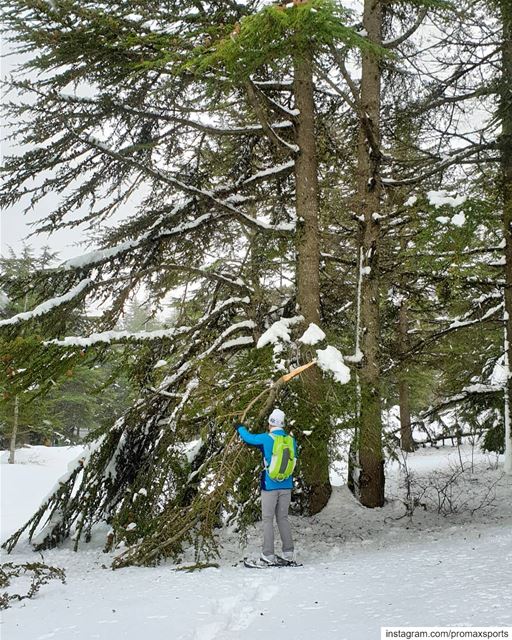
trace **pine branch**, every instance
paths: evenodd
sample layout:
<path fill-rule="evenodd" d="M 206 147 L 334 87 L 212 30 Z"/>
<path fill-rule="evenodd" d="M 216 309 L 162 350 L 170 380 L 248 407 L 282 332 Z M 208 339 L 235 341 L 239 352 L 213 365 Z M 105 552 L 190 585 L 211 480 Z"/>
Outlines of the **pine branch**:
<path fill-rule="evenodd" d="M 296 226 L 292 223 L 288 223 L 280 225 L 271 225 L 250 216 L 233 205 L 227 200 L 221 200 L 215 196 L 212 192 L 188 185 L 175 178 L 169 174 L 155 168 L 143 165 L 132 158 L 125 157 L 120 153 L 113 150 L 91 136 L 83 137 L 79 134 L 74 133 L 77 139 L 84 143 L 121 162 L 136 168 L 150 176 L 169 185 L 177 188 L 185 193 L 199 197 L 216 206 L 225 211 L 244 225 L 254 229 L 273 232 L 285 235 L 289 234 Z M 202 220 L 196 220 L 194 224 L 201 224 L 205 221 L 214 219 L 213 214 L 205 214 Z M 176 233 L 182 230 L 175 230 Z"/>
<path fill-rule="evenodd" d="M 428 13 L 428 7 L 422 7 L 419 11 L 416 19 L 412 26 L 402 34 L 396 38 L 392 40 L 382 43 L 382 46 L 387 49 L 394 49 L 406 41 L 419 29 Z"/>

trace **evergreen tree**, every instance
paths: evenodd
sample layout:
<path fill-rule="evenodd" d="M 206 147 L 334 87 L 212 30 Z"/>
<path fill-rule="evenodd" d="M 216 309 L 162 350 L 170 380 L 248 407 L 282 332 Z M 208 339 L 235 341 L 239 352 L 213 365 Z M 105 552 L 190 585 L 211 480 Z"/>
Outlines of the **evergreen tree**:
<path fill-rule="evenodd" d="M 15 455 L 14 450 L 20 443 L 41 444 L 68 444 L 78 442 L 90 432 L 98 432 L 108 415 L 112 421 L 120 412 L 120 407 L 129 397 L 128 384 L 118 362 L 115 387 L 107 384 L 112 366 L 90 365 L 84 366 L 80 362 L 75 366 L 67 366 L 64 359 L 60 376 L 48 377 L 41 383 L 35 383 L 26 388 L 16 389 L 16 367 L 29 364 L 29 368 L 17 373 L 25 373 L 30 377 L 31 352 L 40 350 L 41 337 L 36 333 L 23 332 L 12 340 L 2 342 L 0 350 L 5 375 L 2 379 L 3 400 L 0 404 L 0 418 L 2 438 L 5 446 L 11 448 L 10 460 L 14 462 Z M 4 290 L 10 294 L 15 280 L 20 277 L 29 280 L 37 271 L 49 268 L 57 257 L 46 249 L 38 256 L 28 247 L 24 246 L 19 257 L 11 250 L 0 261 Z M 34 306 L 32 293 L 28 290 L 18 302 L 8 300 L 2 310 L 3 315 L 12 316 L 17 312 L 26 313 Z M 86 327 L 87 321 L 82 318 L 78 321 L 75 316 L 74 328 L 78 331 Z M 42 385 L 47 391 L 42 393 Z"/>
<path fill-rule="evenodd" d="M 146 196 L 134 217 L 105 232 L 99 248 L 33 280 L 42 304 L 24 322 L 36 325 L 46 339 L 32 360 L 51 372 L 61 366 L 63 356 L 72 366 L 85 350 L 93 359 L 104 359 L 113 346 L 122 344 L 141 395 L 71 474 L 64 491 L 51 497 L 27 525 L 32 535 L 44 515 L 61 513 L 40 536 L 38 547 L 55 545 L 77 527 L 76 540 L 87 539 L 97 518 L 106 517 L 114 528 L 107 547 L 128 544 L 129 548 L 118 564 L 157 561 L 161 556 L 176 555 L 185 539 L 195 538 L 198 556 L 210 552 L 214 527 L 226 516 L 242 522 L 250 516 L 255 460 L 244 457 L 226 427 L 274 378 L 302 360 L 294 342 L 279 349 L 250 349 L 274 322 L 286 323 L 299 336 L 310 323 L 319 320 L 319 216 L 313 98 L 313 56 L 333 42 L 366 47 L 366 41 L 343 22 L 345 14 L 335 3 L 319 0 L 291 7 L 266 7 L 260 12 L 234 4 L 173 2 L 164 10 L 159 6 L 113 8 L 99 3 L 27 4 L 24 0 L 3 10 L 17 40 L 42 52 L 27 65 L 50 71 L 36 86 L 14 81 L 16 90 L 36 94 L 35 104 L 11 108 L 15 118 L 25 109 L 36 118 L 21 141 L 36 143 L 35 149 L 8 161 L 2 204 L 9 205 L 25 196 L 24 182 L 43 171 L 50 173 L 29 197 L 33 205 L 51 188 L 63 192 L 63 201 L 40 229 L 54 229 L 77 223 L 65 216 L 87 205 L 86 223 L 91 229 L 132 197 L 135 187 L 145 186 Z M 292 417 L 312 431 L 302 437 L 302 507 L 312 514 L 324 506 L 329 496 L 327 443 L 332 427 L 326 411 L 330 385 L 316 371 L 279 400 Z M 136 287 L 143 284 L 154 309 L 167 294 L 196 280 L 202 284 L 183 308 L 177 325 L 154 331 L 115 331 L 115 327 Z M 70 336 L 67 319 L 75 306 L 109 297 L 111 303 L 88 338 Z M 193 461 L 187 463 L 183 451 L 198 434 L 202 443 Z M 4 321 L 3 330 L 14 335 L 21 318 Z M 260 263 L 261 248 L 279 258 Z M 78 90 L 70 94 L 68 84 L 89 89 L 87 98 Z M 269 402 L 253 414 L 263 420 Z M 35 376 L 18 376 L 20 387 Z M 144 498 L 134 504 L 133 495 L 143 491 Z M 293 282 L 281 286 L 283 273 Z M 44 303 L 51 288 L 57 295 Z M 11 549 L 21 530 L 7 544 Z M 17 282 L 20 293 L 27 283 Z"/>
<path fill-rule="evenodd" d="M 51 190 L 61 193 L 61 201 L 39 230 L 82 225 L 100 237 L 99 249 L 27 278 L 13 279 L 8 296 L 21 299 L 30 285 L 35 307 L 27 316 L 7 318 L 0 326 L 7 340 L 15 340 L 21 329 L 45 337 L 18 353 L 11 383 L 20 392 L 35 384 L 44 392 L 49 379 L 113 360 L 111 379 L 124 372 L 138 394 L 114 424 L 102 424 L 93 445 L 66 482 L 5 545 L 11 550 L 26 529 L 38 549 L 54 546 L 75 530 L 76 548 L 102 518 L 113 526 L 105 547 L 124 549 L 114 566 L 179 557 L 184 544 L 194 543 L 198 560 L 215 552 L 215 527 L 234 521 L 241 529 L 255 517 L 256 459 L 243 452 L 229 426 L 235 418 L 261 423 L 277 398 L 293 424 L 301 449 L 297 503 L 304 513 L 317 513 L 329 500 L 329 442 L 335 439 L 340 426 L 356 430 L 358 495 L 365 506 L 381 506 L 384 498 L 382 407 L 399 394 L 403 411 L 403 438 L 410 437 L 410 412 L 426 419 L 450 406 L 461 407 L 478 422 L 483 410 L 492 415 L 497 390 L 486 383 L 500 353 L 499 280 L 489 258 L 500 252 L 492 208 L 496 194 L 463 171 L 495 159 L 496 141 L 472 140 L 462 149 L 455 143 L 462 136 L 452 110 L 493 92 L 477 83 L 476 45 L 461 43 L 455 54 L 466 56 L 452 74 L 448 59 L 433 71 L 422 69 L 421 48 L 414 43 L 424 21 L 434 15 L 451 39 L 460 26 L 446 2 L 367 2 L 360 25 L 338 3 L 325 0 L 273 5 L 180 1 L 155 4 L 58 1 L 54 5 L 17 0 L 1 5 L 16 42 L 39 53 L 26 66 L 46 73 L 36 83 L 13 80 L 12 87 L 33 100 L 9 108 L 18 125 L 19 140 L 33 147 L 7 162 L 8 176 L 0 200 L 5 207 L 22 200 L 32 207 Z M 305 344 L 299 338 L 311 324 L 320 324 L 330 345 L 352 354 L 356 378 L 343 388 L 312 366 L 287 386 L 279 376 L 319 355 L 317 345 Z M 98 304 L 102 314 L 77 326 L 76 312 L 84 302 Z M 162 326 L 152 324 L 171 296 L 176 296 L 174 316 Z M 450 194 L 464 193 L 464 208 L 451 208 L 455 195 L 438 194 L 449 185 Z M 356 83 L 347 70 L 361 59 L 362 79 Z M 137 212 L 118 222 L 114 214 L 129 205 Z M 34 533 L 49 514 L 50 521 L 37 538 Z M 144 291 L 144 309 L 134 301 Z"/>
<path fill-rule="evenodd" d="M 27 441 L 34 437 L 42 438 L 46 441 L 51 440 L 53 426 L 50 417 L 40 403 L 34 403 L 34 398 L 37 394 L 37 387 L 26 389 L 22 393 L 18 393 L 12 388 L 11 381 L 16 375 L 15 354 L 19 349 L 26 350 L 36 341 L 33 336 L 28 336 L 23 333 L 12 340 L 2 340 L 0 348 L 5 376 L 2 376 L 1 389 L 3 400 L 0 404 L 0 431 L 6 447 L 10 449 L 9 462 L 15 463 L 15 450 L 20 441 Z M 25 291 L 23 298 L 16 303 L 10 300 L 10 283 L 17 277 L 29 278 L 38 269 L 43 269 L 55 259 L 55 254 L 51 254 L 47 248 L 43 250 L 40 256 L 35 257 L 30 247 L 24 245 L 20 256 L 16 256 L 11 248 L 8 255 L 0 258 L 0 272 L 4 281 L 4 292 L 6 303 L 1 310 L 1 314 L 12 315 L 18 312 L 26 312 L 32 303 L 30 290 Z"/>

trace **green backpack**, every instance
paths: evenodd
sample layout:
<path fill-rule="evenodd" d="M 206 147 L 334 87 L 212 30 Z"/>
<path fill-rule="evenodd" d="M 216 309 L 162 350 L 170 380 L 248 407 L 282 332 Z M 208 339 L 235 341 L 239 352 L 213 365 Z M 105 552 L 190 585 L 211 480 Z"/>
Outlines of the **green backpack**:
<path fill-rule="evenodd" d="M 269 434 L 274 440 L 273 445 L 271 462 L 267 467 L 268 474 L 271 479 L 277 481 L 283 481 L 291 476 L 295 467 L 296 461 L 293 437 L 288 435 L 285 436 Z"/>

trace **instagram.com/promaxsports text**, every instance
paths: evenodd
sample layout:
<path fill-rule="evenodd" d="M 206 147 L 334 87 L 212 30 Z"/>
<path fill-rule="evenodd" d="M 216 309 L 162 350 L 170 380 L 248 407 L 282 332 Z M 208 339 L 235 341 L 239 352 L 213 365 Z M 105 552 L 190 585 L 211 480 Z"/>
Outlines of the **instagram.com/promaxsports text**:
<path fill-rule="evenodd" d="M 399 639 L 403 640 L 424 639 L 472 640 L 475 639 L 508 639 L 512 640 L 512 627 L 381 627 L 381 640 L 388 640 Z"/>

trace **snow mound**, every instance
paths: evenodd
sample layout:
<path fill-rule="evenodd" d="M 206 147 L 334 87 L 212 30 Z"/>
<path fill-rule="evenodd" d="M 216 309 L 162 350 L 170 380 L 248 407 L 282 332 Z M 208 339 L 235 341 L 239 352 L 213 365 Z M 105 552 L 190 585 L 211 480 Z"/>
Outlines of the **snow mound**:
<path fill-rule="evenodd" d="M 9 451 L 0 451 L 1 501 L 0 537 L 2 542 L 33 515 L 45 497 L 55 485 L 56 479 L 64 476 L 68 471 L 69 464 L 84 452 L 84 446 L 60 447 L 32 446 L 26 446 L 15 451 L 15 464 L 8 464 Z"/>

